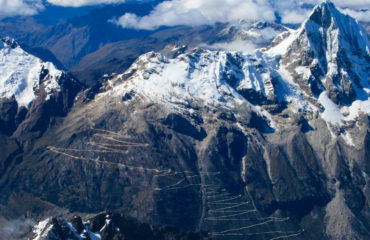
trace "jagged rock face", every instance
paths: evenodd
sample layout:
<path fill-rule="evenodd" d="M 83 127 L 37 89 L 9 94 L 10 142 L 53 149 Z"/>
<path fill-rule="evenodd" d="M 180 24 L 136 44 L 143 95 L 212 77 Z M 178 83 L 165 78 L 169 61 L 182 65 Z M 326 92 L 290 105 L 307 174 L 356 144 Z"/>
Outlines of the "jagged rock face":
<path fill-rule="evenodd" d="M 0 41 L 0 60 L 2 67 L 0 70 L 1 74 L 0 81 L 1 88 L 0 93 L 0 143 L 1 148 L 0 161 L 0 172 L 2 181 L 7 181 L 7 172 L 21 164 L 24 159 L 22 155 L 26 149 L 32 149 L 32 146 L 27 145 L 42 136 L 49 126 L 55 124 L 56 119 L 64 117 L 72 106 L 76 95 L 83 87 L 80 83 L 67 74 L 58 70 L 50 63 L 46 63 L 26 52 L 12 39 L 6 38 Z"/>
<path fill-rule="evenodd" d="M 7 135 L 10 135 L 15 131 L 16 127 L 16 117 L 18 110 L 18 106 L 17 102 L 14 97 L 10 99 L 8 99 L 4 98 L 0 100 L 0 132 L 1 132 Z"/>
<path fill-rule="evenodd" d="M 33 227 L 32 238 L 34 240 L 49 239 L 47 240 L 58 239 L 68 239 L 79 240 L 83 239 L 90 240 L 95 240 L 99 239 L 104 240 L 133 240 L 137 239 L 150 240 L 159 239 L 168 240 L 172 239 L 185 240 L 206 240 L 211 239 L 206 232 L 186 232 L 174 227 L 163 227 L 159 228 L 153 227 L 147 224 L 141 223 L 135 219 L 127 217 L 123 215 L 114 213 L 102 213 L 93 217 L 89 217 L 86 222 L 83 222 L 80 216 L 74 216 L 70 224 L 61 218 L 48 218 L 40 222 L 35 226 Z"/>
<path fill-rule="evenodd" d="M 362 88 L 368 88 L 370 76 L 368 69 L 370 62 L 369 42 L 366 31 L 357 21 L 348 16 L 342 15 L 335 7 L 332 3 L 323 3 L 317 6 L 311 15 L 297 32 L 292 33 L 284 40 L 287 42 L 291 41 L 290 46 L 283 55 L 281 61 L 293 75 L 296 82 L 310 95 L 319 96 L 323 91 L 327 91 L 329 98 L 337 104 L 344 105 L 349 105 L 357 98 L 362 98 L 363 95 Z"/>
<path fill-rule="evenodd" d="M 6 168 L 6 173 L 0 180 L 0 201 L 10 209 L 19 209 L 17 192 L 23 194 L 33 200 L 24 204 L 23 209 L 36 209 L 41 200 L 44 204 L 34 213 L 42 215 L 50 208 L 66 208 L 72 212 L 98 212 L 108 209 L 117 210 L 154 225 L 172 225 L 188 230 L 204 230 L 217 239 L 279 239 L 286 238 L 309 239 L 368 239 L 370 234 L 369 183 L 369 89 L 367 83 L 368 55 L 362 51 L 367 47 L 336 55 L 334 59 L 326 60 L 326 50 L 339 39 L 342 47 L 343 37 L 330 38 L 323 29 L 338 29 L 338 37 L 345 33 L 340 24 L 355 24 L 352 19 L 340 14 L 327 0 L 317 7 L 300 29 L 279 36 L 271 46 L 251 54 L 197 49 L 188 51 L 183 49 L 170 59 L 161 54 L 151 52 L 140 57 L 129 70 L 93 88 L 79 93 L 72 108 L 65 117 L 56 119 L 38 138 L 27 138 L 25 134 L 14 134 L 21 142 L 23 152 L 17 152 L 18 145 L 13 146 L 18 160 Z M 354 74 L 359 78 L 357 82 L 351 78 L 341 80 L 339 85 L 326 79 L 330 71 L 323 66 L 336 63 L 341 69 L 349 69 L 343 64 L 348 56 L 358 56 L 351 62 Z M 311 64 L 318 64 L 317 72 L 306 73 L 308 78 L 316 77 L 317 88 L 305 84 L 297 72 L 298 63 L 301 70 Z M 330 93 L 330 88 L 337 90 L 354 88 L 354 98 L 346 95 L 347 102 L 336 101 Z M 89 229 L 97 230 L 104 220 L 98 218 Z M 327 44 L 315 45 L 309 39 L 324 39 Z M 81 231 L 81 223 L 77 218 L 74 222 L 76 231 Z M 358 34 L 349 38 L 364 41 L 365 37 Z M 112 234 L 110 228 L 101 234 Z M 22 128 L 26 134 L 29 128 Z M 321 24 L 319 28 L 309 28 Z"/>

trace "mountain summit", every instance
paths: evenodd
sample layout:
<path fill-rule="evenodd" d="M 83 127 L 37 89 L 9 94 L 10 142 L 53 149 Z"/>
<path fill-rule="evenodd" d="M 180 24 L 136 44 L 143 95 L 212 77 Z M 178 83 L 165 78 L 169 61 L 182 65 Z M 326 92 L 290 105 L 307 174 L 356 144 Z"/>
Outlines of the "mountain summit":
<path fill-rule="evenodd" d="M 282 57 L 283 64 L 293 73 L 299 65 L 301 70 L 305 70 L 299 76 L 295 76 L 296 81 L 302 89 L 311 88 L 306 93 L 310 95 L 319 96 L 323 91 L 327 91 L 329 98 L 337 104 L 344 105 L 350 105 L 355 99 L 362 98 L 366 98 L 363 88 L 369 89 L 369 74 L 368 67 L 370 63 L 370 44 L 366 32 L 356 20 L 339 12 L 331 1 L 324 1 L 315 8 L 309 17 L 303 24 L 300 29 L 290 35 L 283 43 L 289 45 Z M 275 49 L 284 48 L 280 43 Z"/>
<path fill-rule="evenodd" d="M 81 88 L 77 82 L 72 77 L 56 68 L 52 63 L 43 61 L 27 52 L 20 47 L 14 39 L 7 37 L 0 40 L 0 114 L 0 131 L 10 136 L 17 128 L 21 129 L 26 126 L 21 122 L 27 122 L 31 127 L 30 123 L 42 125 L 36 128 L 48 128 L 45 125 L 50 115 L 65 114 L 67 108 L 71 106 L 73 102 L 73 94 L 76 94 Z M 44 108 L 48 106 L 48 111 Z"/>
<path fill-rule="evenodd" d="M 54 91 L 60 91 L 60 87 L 56 79 L 61 78 L 62 72 L 57 70 L 52 63 L 44 63 L 39 59 L 29 54 L 19 47 L 17 43 L 12 39 L 8 38 L 0 39 L 0 66 L 7 66 L 0 69 L 1 81 L 0 79 L 1 88 L 0 97 L 12 98 L 14 95 L 19 105 L 22 106 L 28 107 L 35 98 L 35 92 L 39 87 L 40 83 L 44 85 L 43 87 L 47 94 L 51 94 Z M 51 96 L 47 96 L 48 99 Z"/>

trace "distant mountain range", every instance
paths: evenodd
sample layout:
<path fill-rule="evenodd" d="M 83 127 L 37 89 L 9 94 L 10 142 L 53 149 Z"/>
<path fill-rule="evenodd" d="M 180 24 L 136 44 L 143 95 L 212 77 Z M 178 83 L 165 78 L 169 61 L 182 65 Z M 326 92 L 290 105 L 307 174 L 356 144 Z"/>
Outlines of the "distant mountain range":
<path fill-rule="evenodd" d="M 140 55 L 150 51 L 160 51 L 167 52 L 167 47 L 176 46 L 185 46 L 189 49 L 200 46 L 211 48 L 214 46 L 217 48 L 222 44 L 226 45 L 231 44 L 236 41 L 241 45 L 247 45 L 252 44 L 254 48 L 262 47 L 266 46 L 280 33 L 288 29 L 278 24 L 265 23 L 259 22 L 257 23 L 242 23 L 238 25 L 222 24 L 221 23 L 214 26 L 186 27 L 178 27 L 161 30 L 144 37 L 121 41 L 107 44 L 95 52 L 89 54 L 82 58 L 79 63 L 72 67 L 70 70 L 76 77 L 89 85 L 95 82 L 105 74 L 119 73 L 126 70 Z M 264 31 L 270 33 L 264 35 Z"/>
<path fill-rule="evenodd" d="M 61 69 L 69 70 L 83 82 L 89 85 L 93 84 L 106 73 L 110 74 L 120 72 L 127 69 L 138 56 L 150 50 L 160 51 L 169 44 L 184 44 L 192 47 L 202 44 L 209 44 L 233 40 L 229 37 L 220 37 L 221 32 L 227 28 L 227 24 L 219 24 L 215 26 L 161 28 L 151 31 L 124 29 L 108 21 L 129 12 L 140 16 L 147 15 L 160 1 L 149 1 L 145 3 L 128 3 L 116 5 L 109 5 L 100 7 L 68 8 L 59 11 L 61 7 L 48 6 L 47 10 L 33 17 L 15 17 L 4 19 L 0 22 L 0 37 L 9 36 L 16 39 L 19 44 L 29 51 L 46 61 L 51 61 Z M 271 42 L 262 42 L 255 47 L 260 47 Z M 238 35 L 234 30 L 238 29 L 234 27 L 233 34 Z M 363 23 L 368 30 L 368 23 Z M 280 32 L 278 30 L 273 37 Z"/>
<path fill-rule="evenodd" d="M 15 38 L 22 45 L 46 49 L 53 53 L 60 62 L 67 68 L 71 67 L 87 54 L 97 50 L 105 44 L 122 40 L 135 38 L 148 35 L 149 31 L 141 31 L 124 29 L 109 22 L 109 20 L 122 15 L 128 12 L 132 12 L 139 15 L 147 15 L 156 3 L 155 1 L 149 3 L 137 4 L 108 5 L 92 9 L 87 15 L 81 16 L 77 16 L 71 19 L 62 19 L 55 25 L 48 25 L 39 17 L 15 17 L 2 20 L 0 24 L 0 36 L 9 36 Z"/>

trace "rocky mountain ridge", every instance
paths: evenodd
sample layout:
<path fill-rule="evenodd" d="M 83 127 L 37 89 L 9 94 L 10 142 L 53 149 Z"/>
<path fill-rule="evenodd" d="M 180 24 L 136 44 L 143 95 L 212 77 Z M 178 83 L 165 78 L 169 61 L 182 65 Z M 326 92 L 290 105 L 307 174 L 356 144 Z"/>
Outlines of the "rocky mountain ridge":
<path fill-rule="evenodd" d="M 230 51 L 215 51 L 199 48 L 169 47 L 164 54 L 152 52 L 143 55 L 124 73 L 110 77 L 100 84 L 80 92 L 74 98 L 74 104 L 63 117 L 56 117 L 41 135 L 17 134 L 18 130 L 12 136 L 15 140 L 3 136 L 0 140 L 8 145 L 4 154 L 8 163 L 0 178 L 0 207 L 5 217 L 18 216 L 32 208 L 33 218 L 46 219 L 49 210 L 64 209 L 86 215 L 111 209 L 155 226 L 170 225 L 190 231 L 207 231 L 211 237 L 218 239 L 366 239 L 370 238 L 369 179 L 370 170 L 369 73 L 369 40 L 355 20 L 340 13 L 330 1 L 325 1 L 314 9 L 307 21 L 298 29 L 281 34 L 270 46 L 250 54 Z"/>
<path fill-rule="evenodd" d="M 180 104 L 185 105 L 194 99 L 201 100 L 207 105 L 231 107 L 240 104 L 246 104 L 245 99 L 255 106 L 262 107 L 260 115 L 265 117 L 274 124 L 270 114 L 288 107 L 293 113 L 301 112 L 311 117 L 316 114 L 320 114 L 323 119 L 332 125 L 341 125 L 355 120 L 361 112 L 368 114 L 369 96 L 369 48 L 370 44 L 364 29 L 348 16 L 344 16 L 336 9 L 332 3 L 325 2 L 315 8 L 310 17 L 298 30 L 291 30 L 280 35 L 275 40 L 268 48 L 257 50 L 254 54 L 198 49 L 186 52 L 180 52 L 175 46 L 173 50 L 175 58 L 171 59 L 157 53 L 152 52 L 140 57 L 127 72 L 112 79 L 107 84 L 111 90 L 101 95 L 119 95 L 133 93 L 154 102 L 161 102 L 174 108 Z M 264 108 L 273 111 L 263 111 Z"/>
<path fill-rule="evenodd" d="M 0 131 L 7 135 L 12 135 L 16 129 L 28 128 L 32 128 L 37 126 L 47 124 L 39 127 L 46 129 L 49 116 L 62 116 L 66 114 L 69 108 L 73 105 L 74 97 L 81 89 L 83 86 L 69 75 L 59 70 L 50 62 L 45 62 L 23 50 L 13 39 L 5 38 L 0 40 L 0 65 L 3 66 L 0 71 L 0 84 L 1 88 L 0 95 L 0 109 L 1 113 L 0 127 Z"/>
<path fill-rule="evenodd" d="M 83 57 L 80 62 L 71 68 L 72 73 L 81 79 L 88 82 L 89 84 L 94 83 L 106 74 L 119 73 L 126 71 L 133 63 L 137 58 L 149 51 L 155 51 L 164 53 L 175 46 L 181 46 L 185 45 L 188 49 L 192 49 L 198 46 L 209 49 L 225 49 L 232 48 L 235 50 L 253 49 L 268 46 L 275 37 L 280 33 L 288 29 L 281 25 L 263 22 L 242 22 L 232 23 L 234 24 L 221 23 L 211 26 L 188 27 L 182 26 L 160 30 L 145 37 L 110 43 L 102 47 L 98 50 Z"/>
<path fill-rule="evenodd" d="M 124 215 L 120 214 L 105 212 L 89 218 L 87 221 L 83 221 L 81 217 L 75 215 L 69 223 L 64 220 L 59 218 L 48 218 L 38 223 L 32 230 L 32 240 L 53 239 L 94 240 L 103 239 L 101 240 L 122 239 L 134 240 L 137 239 L 149 240 L 154 239 L 165 239 L 202 240 L 206 240 L 211 239 L 206 232 L 195 233 L 189 232 L 185 232 L 177 228 L 171 227 L 154 228 L 147 224 L 141 223 L 132 218 L 126 217 Z"/>

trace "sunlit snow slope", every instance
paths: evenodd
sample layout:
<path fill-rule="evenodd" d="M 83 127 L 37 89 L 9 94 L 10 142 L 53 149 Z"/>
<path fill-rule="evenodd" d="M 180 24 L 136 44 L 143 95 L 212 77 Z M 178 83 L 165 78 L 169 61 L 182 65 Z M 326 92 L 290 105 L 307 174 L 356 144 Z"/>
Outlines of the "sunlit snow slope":
<path fill-rule="evenodd" d="M 11 39 L 6 38 L 0 41 L 0 97 L 7 98 L 15 97 L 19 106 L 23 106 L 28 107 L 36 97 L 36 91 L 38 91 L 40 84 L 42 84 L 47 94 L 46 98 L 49 97 L 53 90 L 59 91 L 60 87 L 57 80 L 63 75 L 61 71 L 57 70 L 53 64 L 49 62 L 43 62 L 38 58 L 26 52 Z"/>

